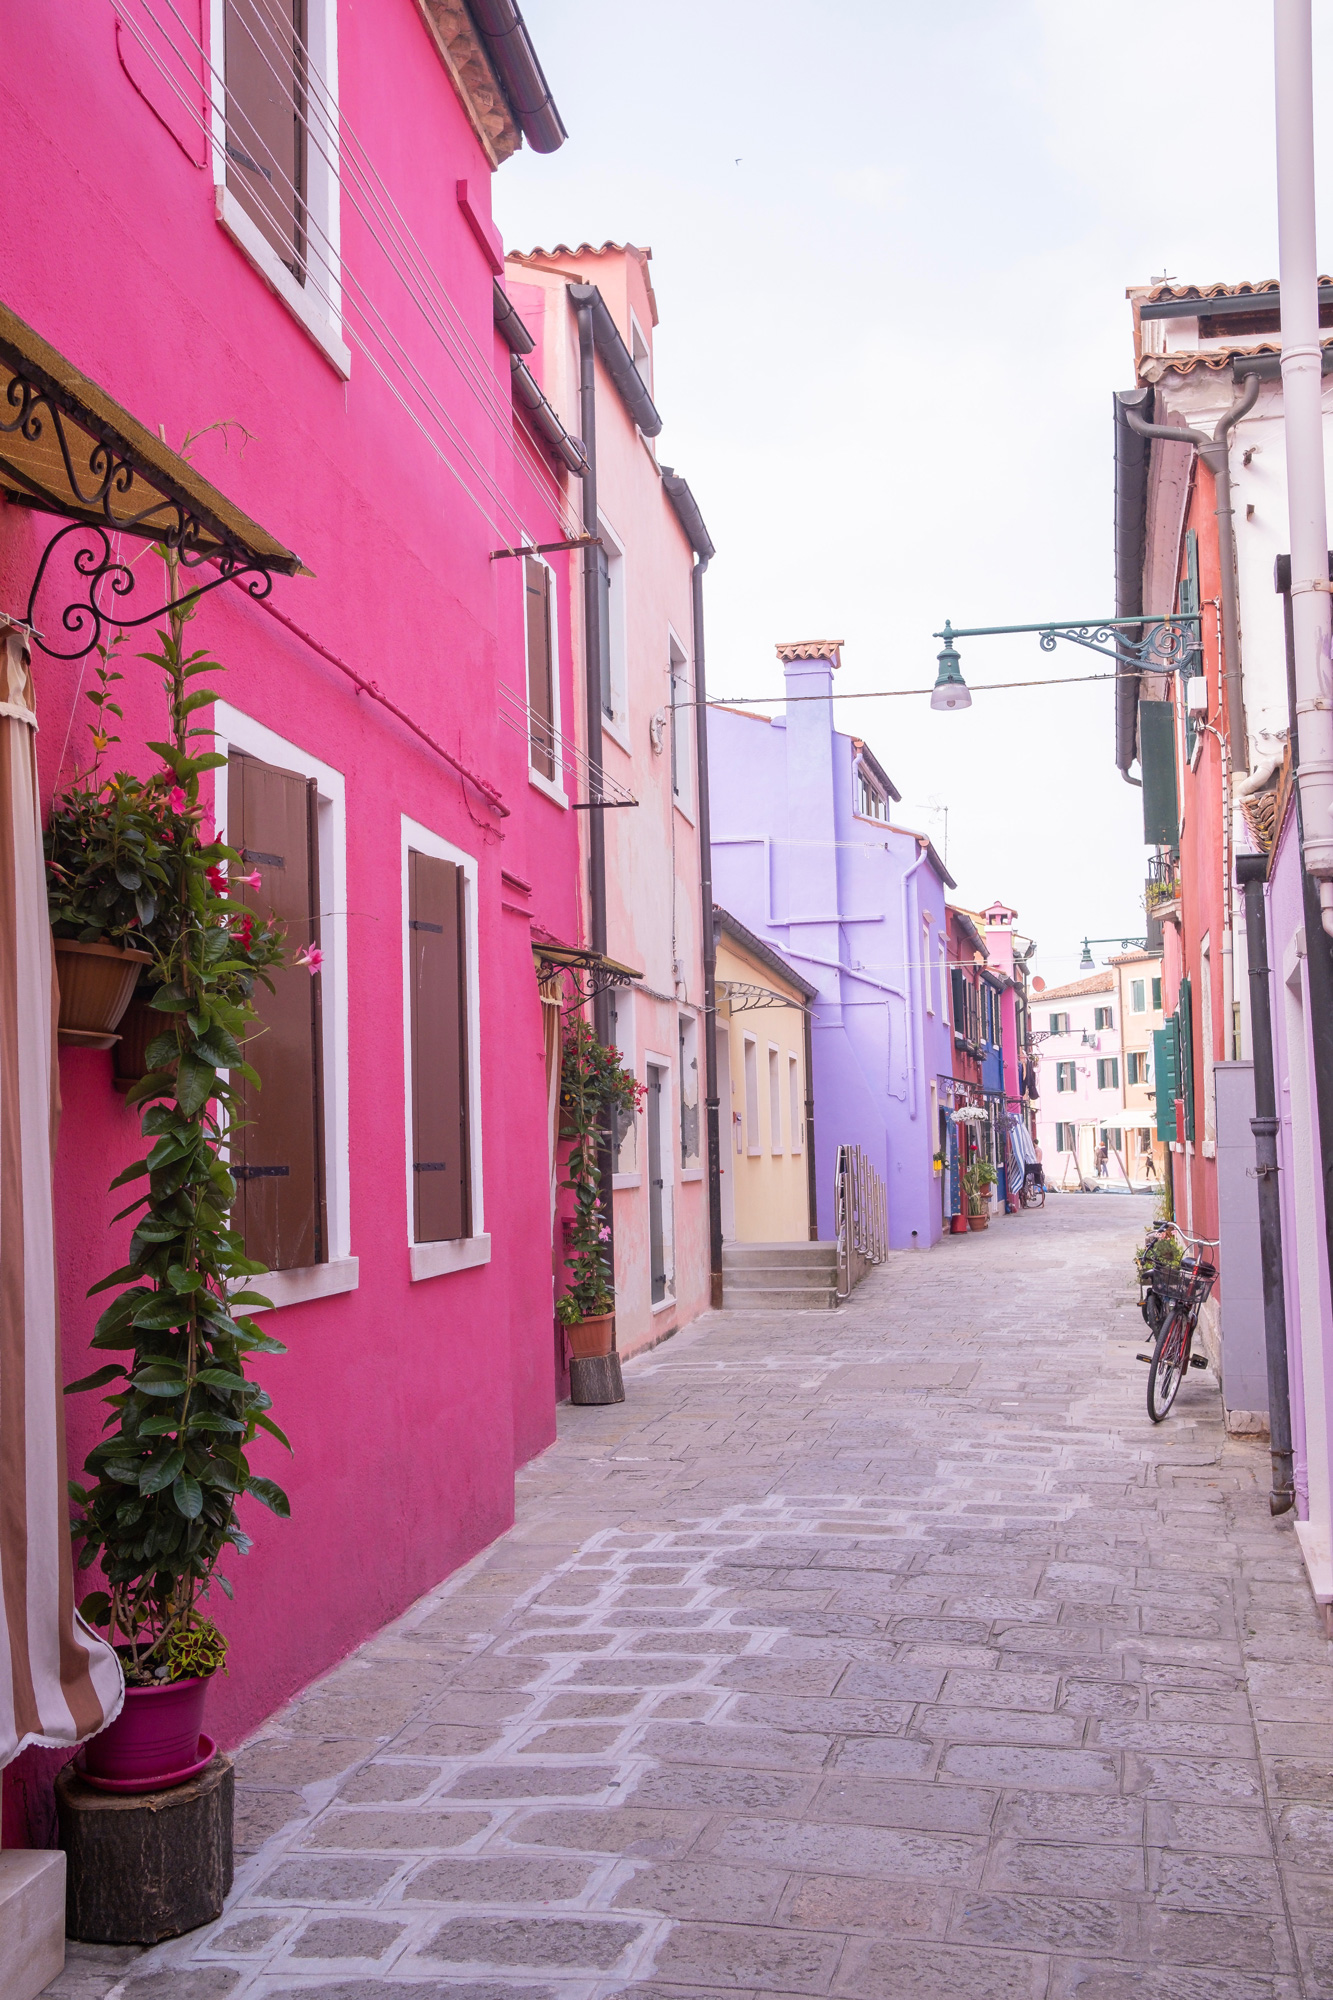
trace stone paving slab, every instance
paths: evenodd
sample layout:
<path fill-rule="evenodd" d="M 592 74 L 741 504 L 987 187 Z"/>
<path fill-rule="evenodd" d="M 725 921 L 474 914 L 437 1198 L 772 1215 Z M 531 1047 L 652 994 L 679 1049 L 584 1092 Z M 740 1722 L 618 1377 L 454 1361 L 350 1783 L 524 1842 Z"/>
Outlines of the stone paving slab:
<path fill-rule="evenodd" d="M 1316 2000 L 1333 1995 L 1333 1656 L 1309 1596 L 1290 1524 L 1268 1518 L 1263 1443 L 1226 1437 L 1212 1376 L 1190 1374 L 1165 1425 L 1148 1424 L 1131 1258 L 1146 1202 L 1070 1197 L 922 1254 L 894 1254 L 836 1314 L 714 1315 L 627 1365 L 624 1406 L 560 1411 L 560 1442 L 520 1476 L 515 1530 L 267 1722 L 237 1758 L 240 1866 L 219 1923 L 145 1954 L 75 1946 L 52 2000 L 610 2000 L 797 2000 Z"/>

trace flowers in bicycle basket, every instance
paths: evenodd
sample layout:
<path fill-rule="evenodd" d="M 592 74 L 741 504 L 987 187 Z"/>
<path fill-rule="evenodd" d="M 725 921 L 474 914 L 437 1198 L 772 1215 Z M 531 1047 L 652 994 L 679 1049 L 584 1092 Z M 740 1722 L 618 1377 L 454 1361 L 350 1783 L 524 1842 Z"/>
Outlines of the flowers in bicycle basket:
<path fill-rule="evenodd" d="M 1160 1232 L 1150 1232 L 1144 1244 L 1135 1254 L 1136 1272 L 1141 1285 L 1151 1285 L 1158 1274 L 1173 1276 L 1179 1269 L 1184 1257 L 1184 1246 L 1180 1237 L 1171 1230 Z"/>

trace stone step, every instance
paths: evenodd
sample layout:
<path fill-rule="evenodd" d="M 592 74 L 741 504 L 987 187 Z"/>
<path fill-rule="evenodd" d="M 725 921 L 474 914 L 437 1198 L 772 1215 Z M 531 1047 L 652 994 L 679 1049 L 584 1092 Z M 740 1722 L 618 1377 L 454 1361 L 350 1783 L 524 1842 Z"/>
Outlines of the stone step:
<path fill-rule="evenodd" d="M 824 1270 L 836 1268 L 837 1243 L 820 1241 L 777 1243 L 728 1243 L 723 1246 L 723 1271 L 779 1267 Z"/>
<path fill-rule="evenodd" d="M 832 1311 L 838 1302 L 834 1285 L 795 1287 L 782 1284 L 736 1287 L 729 1277 L 724 1280 L 723 1306 L 726 1310 L 744 1312 L 775 1311 Z"/>
<path fill-rule="evenodd" d="M 737 1292 L 758 1288 L 765 1289 L 777 1286 L 792 1290 L 823 1289 L 836 1284 L 836 1265 L 819 1268 L 775 1264 L 747 1266 L 737 1270 L 724 1271 L 724 1283 L 729 1290 Z"/>

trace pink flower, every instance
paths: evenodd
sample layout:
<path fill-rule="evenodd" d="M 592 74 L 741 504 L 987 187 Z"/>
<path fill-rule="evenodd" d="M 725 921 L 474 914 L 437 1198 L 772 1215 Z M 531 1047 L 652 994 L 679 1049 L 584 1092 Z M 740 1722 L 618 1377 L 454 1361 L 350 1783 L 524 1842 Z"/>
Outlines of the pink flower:
<path fill-rule="evenodd" d="M 252 873 L 235 878 L 236 884 L 258 889 L 261 883 L 261 872 L 256 868 Z"/>
<path fill-rule="evenodd" d="M 187 795 L 184 789 L 178 785 L 173 785 L 168 794 L 168 802 L 172 810 L 178 813 L 182 813 L 186 810 L 188 803 Z"/>
<path fill-rule="evenodd" d="M 212 865 L 206 869 L 205 874 L 210 887 L 216 895 L 223 896 L 227 895 L 228 881 L 225 872 L 218 865 Z"/>
<path fill-rule="evenodd" d="M 606 1242 L 610 1240 L 611 1234 L 610 1228 L 604 1225 L 598 1232 L 598 1240 L 602 1242 Z"/>
<path fill-rule="evenodd" d="M 304 966 L 313 977 L 321 968 L 324 955 L 320 947 L 316 943 L 302 949 L 297 955 L 294 961 L 295 966 Z"/>

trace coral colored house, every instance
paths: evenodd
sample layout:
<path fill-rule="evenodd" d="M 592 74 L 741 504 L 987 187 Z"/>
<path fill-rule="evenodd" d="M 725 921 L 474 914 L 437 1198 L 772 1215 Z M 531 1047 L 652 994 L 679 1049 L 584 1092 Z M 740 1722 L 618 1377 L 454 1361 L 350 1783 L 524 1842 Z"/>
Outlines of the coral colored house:
<path fill-rule="evenodd" d="M 233 1642 L 231 1673 L 210 1692 L 210 1727 L 225 1747 L 510 1523 L 515 1471 L 554 1436 L 549 1060 L 532 945 L 579 935 L 579 834 L 547 742 L 534 741 L 528 709 L 573 708 L 572 558 L 498 553 L 577 536 L 580 449 L 537 396 L 503 336 L 502 250 L 490 216 L 489 176 L 525 134 L 543 151 L 562 136 L 555 108 L 532 87 L 526 34 L 489 42 L 466 10 L 309 0 L 309 68 L 279 39 L 257 41 L 263 10 L 230 0 L 168 8 L 84 1 L 11 14 L 3 80 L 3 304 L 59 357 L 79 410 L 108 398 L 142 426 L 137 492 L 157 476 L 264 526 L 241 543 L 261 586 L 281 551 L 296 551 L 303 574 L 275 573 L 265 602 L 229 583 L 202 597 L 190 635 L 226 668 L 212 725 L 233 763 L 217 784 L 213 816 L 261 872 L 260 896 L 325 955 L 319 976 L 286 972 L 242 1161 L 246 1236 L 274 1265 L 268 1327 L 289 1349 L 257 1370 L 295 1447 L 256 1446 L 255 1465 L 288 1488 L 290 1523 L 241 1502 L 255 1551 L 232 1566 L 236 1602 L 215 1607 Z M 143 1149 L 104 1052 L 65 1047 L 55 1208 L 66 1379 L 88 1372 L 89 1284 L 123 1261 L 108 1181 Z M 43 801 L 84 767 L 90 666 L 33 651 Z M 0 507 L 0 606 L 22 617 L 43 551 L 64 520 L 37 505 Z M 147 773 L 165 717 L 157 670 L 134 658 L 127 645 L 116 763 Z M 6 1775 L 6 1845 L 47 1841 L 50 1752 L 26 1752 Z M 31 616 L 50 647 L 72 652 L 60 614 L 77 593 L 68 539 L 54 553 Z M 161 567 L 142 538 L 117 532 L 112 553 L 133 566 L 132 615 L 160 602 Z M 68 1406 L 69 1459 L 78 1468 L 105 1412 L 90 1395 Z M 71 422 L 86 477 L 97 437 Z M 512 729 L 502 686 L 528 692 Z M 670 613 L 688 631 L 688 596 Z"/>

